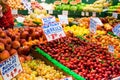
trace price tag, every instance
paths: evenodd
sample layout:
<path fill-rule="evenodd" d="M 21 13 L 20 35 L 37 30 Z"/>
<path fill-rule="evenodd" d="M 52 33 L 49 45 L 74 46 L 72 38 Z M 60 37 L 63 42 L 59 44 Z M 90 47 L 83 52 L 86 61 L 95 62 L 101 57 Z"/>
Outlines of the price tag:
<path fill-rule="evenodd" d="M 119 24 L 112 29 L 113 33 L 119 37 L 120 37 L 120 24 Z"/>
<path fill-rule="evenodd" d="M 12 56 L 8 59 L 0 63 L 0 72 L 3 78 L 3 80 L 10 80 L 16 76 L 23 71 L 23 70 L 20 63 L 19 58 L 17 54 L 16 54 Z"/>
<path fill-rule="evenodd" d="M 53 14 L 53 10 L 48 10 L 48 14 Z"/>
<path fill-rule="evenodd" d="M 118 77 L 111 79 L 113 80 L 120 80 L 120 76 Z"/>
<path fill-rule="evenodd" d="M 68 11 L 62 11 L 62 15 L 68 15 Z"/>
<path fill-rule="evenodd" d="M 73 80 L 73 78 L 71 77 L 66 77 L 68 78 L 60 79 L 61 80 Z"/>
<path fill-rule="evenodd" d="M 89 2 L 89 0 L 86 0 L 86 2 Z"/>
<path fill-rule="evenodd" d="M 110 53 L 114 53 L 114 46 L 110 45 L 108 45 L 108 50 Z"/>
<path fill-rule="evenodd" d="M 96 12 L 94 12 L 93 11 L 92 16 L 96 17 Z"/>
<path fill-rule="evenodd" d="M 42 20 L 43 24 L 48 24 L 56 21 L 55 17 L 51 16 L 49 17 L 43 18 Z"/>
<path fill-rule="evenodd" d="M 55 22 L 54 23 L 50 23 L 47 25 L 43 25 L 42 27 L 45 35 L 48 41 L 51 41 L 59 38 L 64 37 L 66 36 L 61 25 L 59 24 L 61 23 Z"/>
<path fill-rule="evenodd" d="M 112 15 L 114 18 L 118 18 L 118 13 L 112 13 Z"/>
<path fill-rule="evenodd" d="M 90 20 L 90 32 L 95 34 L 97 29 L 96 26 L 97 26 L 97 22 L 92 18 Z"/>
<path fill-rule="evenodd" d="M 66 15 L 58 15 L 58 17 L 60 21 L 61 24 L 68 24 L 68 16 Z"/>
<path fill-rule="evenodd" d="M 18 14 L 18 10 L 13 9 L 12 12 L 13 16 L 14 15 Z"/>
<path fill-rule="evenodd" d="M 83 12 L 80 13 L 82 14 L 80 15 L 85 16 L 85 13 Z"/>
<path fill-rule="evenodd" d="M 28 0 L 22 0 L 22 2 L 26 9 L 28 9 L 29 13 L 32 13 L 32 9 L 30 1 L 29 3 Z"/>
<path fill-rule="evenodd" d="M 86 12 L 86 16 L 89 16 L 89 12 Z"/>

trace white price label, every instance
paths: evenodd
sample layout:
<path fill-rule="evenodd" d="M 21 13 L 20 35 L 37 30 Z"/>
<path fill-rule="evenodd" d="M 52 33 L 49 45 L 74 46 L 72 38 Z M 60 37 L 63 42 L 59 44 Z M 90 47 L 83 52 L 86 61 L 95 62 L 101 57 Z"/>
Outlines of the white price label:
<path fill-rule="evenodd" d="M 111 79 L 113 80 L 120 80 L 120 76 L 118 77 Z"/>
<path fill-rule="evenodd" d="M 85 16 L 85 12 L 81 12 L 81 15 L 84 16 Z"/>
<path fill-rule="evenodd" d="M 96 26 L 97 26 L 97 22 L 92 18 L 90 18 L 90 32 L 95 34 L 97 29 Z"/>
<path fill-rule="evenodd" d="M 110 45 L 108 45 L 108 50 L 110 53 L 114 53 L 114 46 Z"/>
<path fill-rule="evenodd" d="M 53 14 L 53 10 L 48 10 L 48 14 Z"/>
<path fill-rule="evenodd" d="M 66 36 L 61 25 L 59 24 L 61 23 L 55 22 L 54 23 L 50 23 L 47 25 L 43 25 L 42 27 L 45 35 L 48 41 L 50 41 L 61 38 L 61 37 L 65 37 Z"/>
<path fill-rule="evenodd" d="M 68 24 L 68 16 L 66 15 L 58 15 L 58 17 L 60 21 L 61 24 Z"/>
<path fill-rule="evenodd" d="M 18 14 L 18 10 L 13 9 L 12 12 L 13 15 Z"/>
<path fill-rule="evenodd" d="M 92 16 L 96 17 L 96 12 L 94 12 L 93 11 Z"/>
<path fill-rule="evenodd" d="M 68 15 L 68 11 L 62 11 L 62 15 Z"/>
<path fill-rule="evenodd" d="M 89 12 L 86 12 L 86 16 L 89 16 Z"/>
<path fill-rule="evenodd" d="M 119 37 L 120 37 L 120 24 L 119 24 L 112 29 L 113 33 Z"/>
<path fill-rule="evenodd" d="M 3 80 L 10 80 L 16 76 L 23 71 L 23 70 L 20 63 L 19 58 L 17 54 L 16 54 L 12 56 L 8 59 L 0 63 L 0 71 L 3 78 Z"/>
<path fill-rule="evenodd" d="M 118 18 L 118 13 L 112 13 L 112 15 L 114 18 Z"/>

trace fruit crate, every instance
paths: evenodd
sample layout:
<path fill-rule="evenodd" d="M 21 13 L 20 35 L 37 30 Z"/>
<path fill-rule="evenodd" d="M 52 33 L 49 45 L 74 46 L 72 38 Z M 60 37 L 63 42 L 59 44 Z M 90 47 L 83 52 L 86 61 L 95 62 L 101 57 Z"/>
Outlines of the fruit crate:
<path fill-rule="evenodd" d="M 54 59 L 48 54 L 43 51 L 39 48 L 35 47 L 37 48 L 32 48 L 30 53 L 31 53 L 32 56 L 36 58 L 40 58 L 41 60 L 45 61 L 46 64 L 56 67 L 54 68 L 62 72 L 66 75 L 68 76 L 72 76 L 74 80 L 85 80 L 85 79 L 74 72 L 65 66 L 60 63 Z"/>

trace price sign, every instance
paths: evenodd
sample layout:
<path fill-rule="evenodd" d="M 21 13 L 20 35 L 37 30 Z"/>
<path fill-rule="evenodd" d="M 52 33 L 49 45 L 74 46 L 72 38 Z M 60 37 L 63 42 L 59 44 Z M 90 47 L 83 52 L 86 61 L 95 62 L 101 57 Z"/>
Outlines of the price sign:
<path fill-rule="evenodd" d="M 12 12 L 13 15 L 18 14 L 18 10 L 13 9 Z"/>
<path fill-rule="evenodd" d="M 118 25 L 114 27 L 112 31 L 113 31 L 113 33 L 119 37 L 120 37 L 120 24 L 118 24 Z"/>
<path fill-rule="evenodd" d="M 61 24 L 68 24 L 68 16 L 66 15 L 58 15 L 58 17 L 60 21 Z"/>
<path fill-rule="evenodd" d="M 95 34 L 97 29 L 96 26 L 97 26 L 97 22 L 95 20 L 94 21 L 92 17 L 90 20 L 90 32 Z"/>
<path fill-rule="evenodd" d="M 55 23 L 50 23 L 47 25 L 43 25 L 43 27 L 42 27 L 46 37 L 48 41 L 51 41 L 59 38 L 64 37 L 66 36 L 63 30 L 61 25 L 59 24 L 61 23 L 53 22 Z"/>
<path fill-rule="evenodd" d="M 51 16 L 49 17 L 43 18 L 42 20 L 43 24 L 48 24 L 56 21 L 55 17 Z"/>
<path fill-rule="evenodd" d="M 120 80 L 120 76 L 118 77 L 111 79 L 113 80 Z"/>
<path fill-rule="evenodd" d="M 89 12 L 86 12 L 86 16 L 89 16 Z"/>
<path fill-rule="evenodd" d="M 29 13 L 32 13 L 32 9 L 30 1 L 29 3 L 28 0 L 22 0 L 22 2 L 26 9 L 28 9 Z"/>
<path fill-rule="evenodd" d="M 114 53 L 114 46 L 110 45 L 108 45 L 108 50 L 110 53 Z"/>
<path fill-rule="evenodd" d="M 68 15 L 68 11 L 62 11 L 62 15 Z"/>
<path fill-rule="evenodd" d="M 83 12 L 80 13 L 82 14 L 80 15 L 85 16 L 85 13 Z"/>
<path fill-rule="evenodd" d="M 10 80 L 20 73 L 22 72 L 22 68 L 17 54 L 16 54 L 12 56 L 8 59 L 0 63 L 0 72 L 3 78 L 3 80 Z"/>
<path fill-rule="evenodd" d="M 112 15 L 114 18 L 118 18 L 118 13 L 112 13 Z"/>
<path fill-rule="evenodd" d="M 53 14 L 53 10 L 48 10 L 49 15 L 50 14 Z"/>
<path fill-rule="evenodd" d="M 73 78 L 71 77 L 66 77 L 68 78 L 60 79 L 61 80 L 73 80 Z"/>
<path fill-rule="evenodd" d="M 96 18 L 90 18 L 90 32 L 92 33 L 96 33 L 97 27 L 97 25 L 103 26 L 103 24 L 99 18 L 95 17 Z"/>
<path fill-rule="evenodd" d="M 96 17 L 96 12 L 94 12 L 93 11 L 92 16 Z"/>

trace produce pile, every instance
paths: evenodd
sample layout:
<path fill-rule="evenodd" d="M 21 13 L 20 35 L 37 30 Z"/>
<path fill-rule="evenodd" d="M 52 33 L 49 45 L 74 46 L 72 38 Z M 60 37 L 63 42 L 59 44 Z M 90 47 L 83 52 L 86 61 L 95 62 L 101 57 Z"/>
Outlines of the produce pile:
<path fill-rule="evenodd" d="M 82 11 L 95 12 L 102 12 L 104 8 L 108 7 L 110 4 L 106 1 L 108 0 L 98 0 L 96 1 L 92 4 L 90 4 L 80 3 L 81 0 L 76 1 L 78 0 L 72 1 L 71 0 L 69 1 L 70 0 L 64 1 L 66 0 L 62 0 L 60 1 L 55 1 L 54 4 L 56 5 L 55 8 L 57 10 L 64 10 L 77 11 Z"/>
<path fill-rule="evenodd" d="M 64 73 L 57 70 L 55 70 L 55 68 L 49 65 L 46 65 L 45 62 L 38 59 L 37 60 L 35 59 L 36 60 L 25 61 L 27 62 L 23 63 L 22 62 L 23 72 L 19 74 L 19 75 L 12 79 L 13 80 L 57 80 L 67 77 L 63 74 Z"/>
<path fill-rule="evenodd" d="M 33 28 L 35 27 L 28 27 L 24 28 L 19 28 L 4 30 L 0 29 L 0 61 L 4 60 L 8 58 L 14 54 L 17 53 L 20 55 L 25 54 L 23 55 L 27 55 L 29 53 L 30 49 L 32 46 L 33 45 L 37 45 L 38 43 L 42 43 L 46 42 L 46 39 L 41 28 L 39 27 Z"/>
<path fill-rule="evenodd" d="M 120 13 L 120 3 L 117 3 L 117 5 L 111 6 L 108 8 L 108 11 L 111 12 L 115 12 Z"/>
<path fill-rule="evenodd" d="M 93 42 L 99 44 L 103 47 L 108 48 L 108 45 L 110 45 L 114 46 L 114 54 L 113 54 L 115 58 L 120 58 L 120 39 L 116 38 L 118 37 L 113 37 L 113 36 L 108 34 L 106 35 L 88 35 L 84 36 L 84 38 L 91 42 Z"/>
<path fill-rule="evenodd" d="M 39 48 L 43 50 L 49 54 L 54 58 L 69 68 L 74 71 L 88 80 L 92 80 L 95 79 L 100 80 L 104 79 L 107 80 L 120 76 L 120 61 L 116 59 L 111 55 L 106 48 L 102 48 L 100 45 L 93 43 L 83 41 L 78 38 L 74 37 L 65 37 L 51 42 L 49 42 L 46 44 L 39 45 Z"/>
<path fill-rule="evenodd" d="M 21 2 L 21 0 L 7 0 L 7 1 L 9 5 L 12 9 L 20 10 L 24 10 L 24 6 Z"/>

